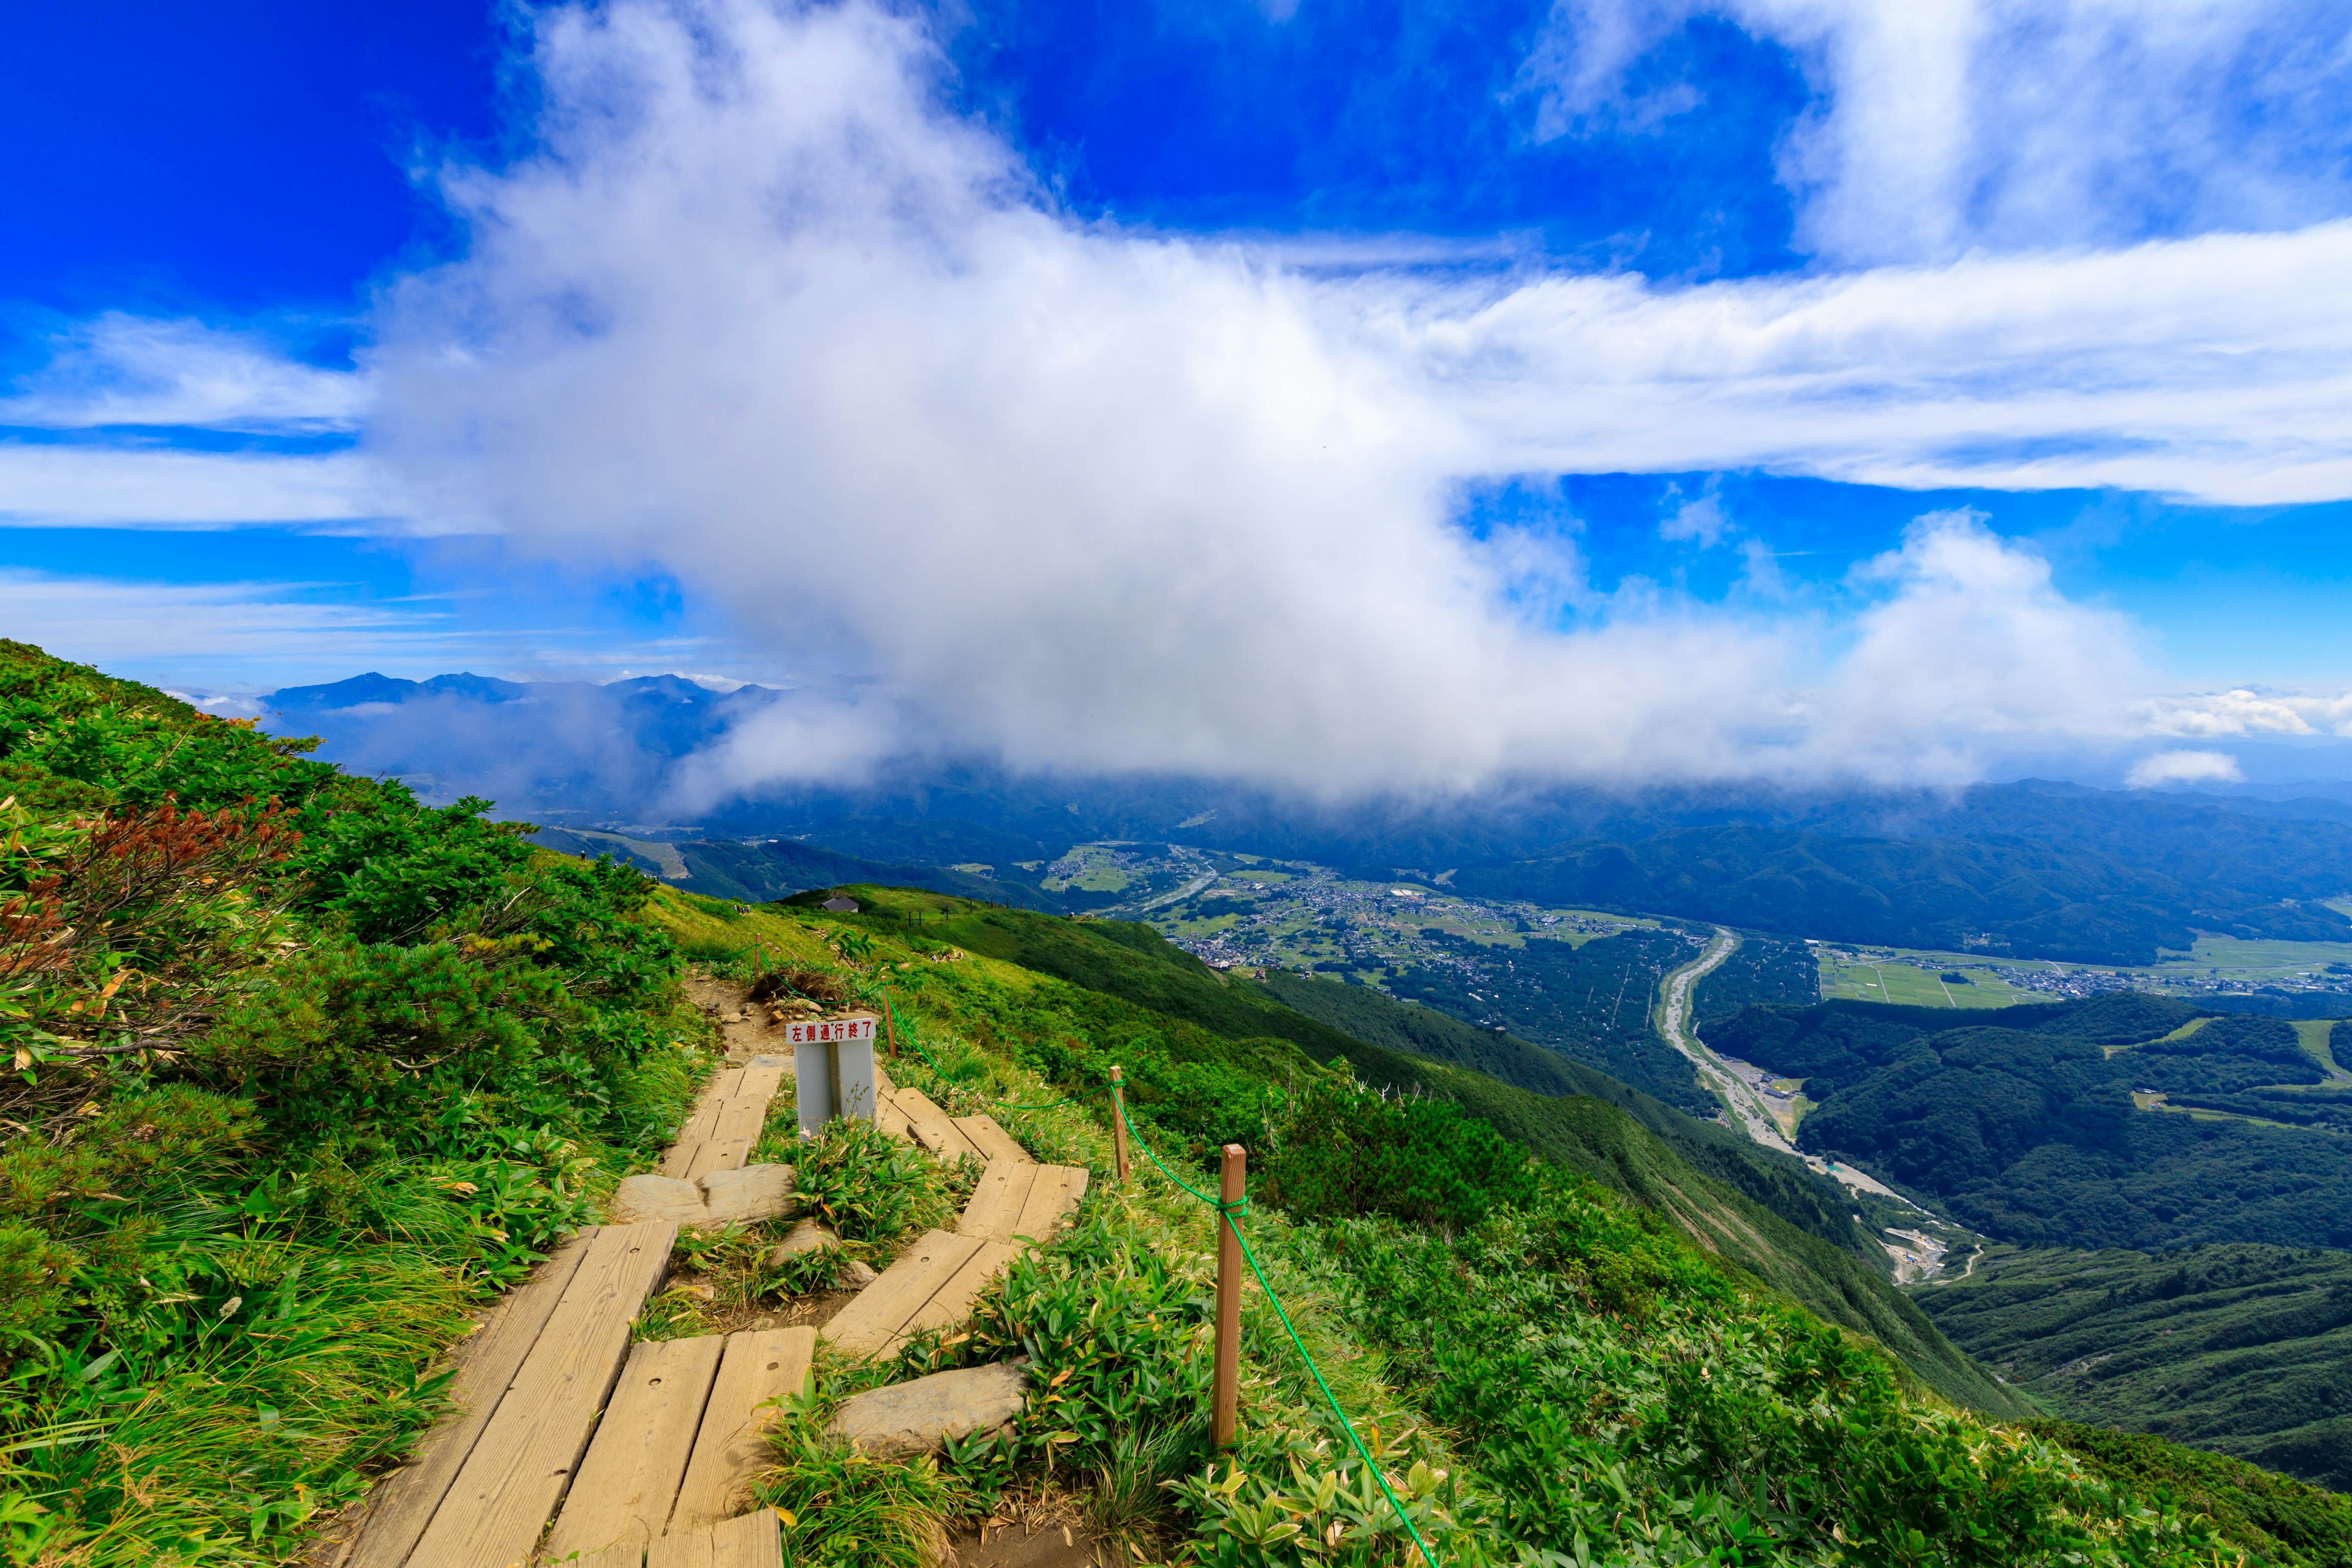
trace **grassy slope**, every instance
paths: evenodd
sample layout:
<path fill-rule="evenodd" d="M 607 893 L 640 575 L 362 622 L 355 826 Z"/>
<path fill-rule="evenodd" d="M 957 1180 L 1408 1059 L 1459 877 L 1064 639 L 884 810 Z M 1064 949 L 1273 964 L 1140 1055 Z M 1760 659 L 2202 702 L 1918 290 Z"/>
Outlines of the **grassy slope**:
<path fill-rule="evenodd" d="M 758 940 L 772 955 L 831 965 L 845 931 L 863 924 L 877 938 L 876 956 L 892 961 L 877 974 L 891 990 L 902 1020 L 927 1020 L 930 1037 L 989 1042 L 989 1054 L 1033 1063 L 1053 1059 L 1055 1034 L 1086 1033 L 1105 1045 L 1072 1066 L 1070 1087 L 1099 1079 L 1105 1057 L 1131 1055 L 1147 1034 L 1179 1060 L 1245 1064 L 1252 1073 L 1269 1078 L 1307 1070 L 1307 1057 L 1287 1042 L 1259 1036 L 1233 1041 L 1176 1018 L 1012 963 L 978 955 L 948 965 L 903 961 L 908 952 L 936 952 L 955 931 L 950 922 L 975 911 L 937 896 L 861 889 L 879 907 L 879 918 L 841 921 L 809 910 L 759 910 L 741 914 L 722 904 L 666 892 L 655 914 L 688 952 L 728 952 Z M 2340 1539 L 2328 1538 L 2336 1500 L 2273 1477 L 2240 1469 L 2212 1470 L 2209 1458 L 2151 1440 L 2134 1446 L 2106 1432 L 2035 1422 L 2043 1436 L 2065 1446 L 2100 1473 L 2145 1493 L 2156 1486 L 2191 1497 L 2197 1508 L 2223 1521 L 2228 1538 L 2252 1550 L 2254 1563 L 2352 1568 Z M 1580 1163 L 1624 1192 L 1654 1191 L 1662 1163 L 1673 1156 L 1624 1116 L 1588 1096 L 1559 1100 L 1587 1131 Z M 1380 1393 L 1379 1357 L 1324 1337 L 1339 1325 L 1319 1313 L 1304 1330 L 1340 1376 L 1343 1404 L 1368 1412 L 1397 1396 Z M 1068 1136 L 1066 1123 L 1082 1111 L 1057 1108 L 1036 1116 L 1016 1112 L 1011 1123 L 1024 1138 Z M 999 1086 L 1028 1099 L 1042 1088 L 1032 1079 Z M 930 924 L 914 925 L 889 917 L 913 910 L 929 911 Z M 1110 960 L 1096 948 L 1096 980 L 1112 979 Z M 1066 930 L 1046 935 L 1076 944 L 1082 939 Z M 1703 1184 L 1683 1166 L 1685 1189 Z"/>
<path fill-rule="evenodd" d="M 1657 1135 L 1685 1160 L 1710 1176 L 1727 1183 L 1798 1227 L 1843 1248 L 1874 1268 L 1883 1265 L 1884 1250 L 1856 1224 L 1841 1190 L 1791 1157 L 1764 1149 L 1726 1126 L 1695 1118 L 1599 1070 L 1508 1034 L 1475 1028 L 1435 1009 L 1402 1004 L 1370 989 L 1270 971 L 1263 985 L 1285 1004 L 1360 1040 L 1471 1068 L 1510 1085 L 1547 1096 L 1584 1095 L 1608 1101 Z"/>
<path fill-rule="evenodd" d="M 2157 1258 L 2133 1251 L 1995 1250 L 1969 1279 L 1919 1291 L 1918 1301 L 1947 1331 L 2063 1416 L 2143 1432 L 2246 1458 L 2319 1484 L 2352 1489 L 2352 1254 L 2237 1243 Z"/>
<path fill-rule="evenodd" d="M 284 1563 L 308 1553 L 314 1521 L 355 1499 L 438 1412 L 423 1372 L 478 1302 L 520 1276 L 556 1237 L 593 1216 L 610 1181 L 667 1141 L 704 1066 L 701 1020 L 675 1006 L 669 945 L 634 920 L 641 880 L 534 851 L 466 810 L 427 811 L 394 784 L 349 778 L 247 727 L 215 720 L 161 693 L 0 639 L 0 899 L 14 914 L 0 931 L 0 1053 L 16 1069 L 0 1079 L 0 1560 L 46 1568 Z"/>
<path fill-rule="evenodd" d="M 1144 926 L 1098 921 L 1081 922 L 863 887 L 852 890 L 874 912 L 859 919 L 890 925 L 894 911 L 923 908 L 946 916 L 920 928 L 921 934 L 1124 1000 L 1235 1043 L 1257 1064 L 1279 1060 L 1265 1042 L 1285 1040 L 1318 1063 L 1344 1057 L 1362 1080 L 1381 1087 L 1422 1088 L 1446 1095 L 1523 1146 L 1673 1215 L 1689 1235 L 1828 1321 L 1879 1339 L 1931 1386 L 1956 1401 L 1997 1414 L 2025 1415 L 2025 1408 L 1939 1333 L 1911 1302 L 1853 1255 L 1798 1227 L 1738 1189 L 1703 1172 L 1618 1107 L 1587 1094 L 1536 1093 L 1449 1062 L 1366 1042 L 1286 1006 L 1270 991 L 1226 980 Z"/>

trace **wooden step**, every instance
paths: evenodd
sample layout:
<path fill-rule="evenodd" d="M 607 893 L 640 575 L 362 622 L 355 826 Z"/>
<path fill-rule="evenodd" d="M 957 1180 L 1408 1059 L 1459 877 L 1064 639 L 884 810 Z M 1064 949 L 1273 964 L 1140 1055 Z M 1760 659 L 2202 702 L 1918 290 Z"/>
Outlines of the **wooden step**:
<path fill-rule="evenodd" d="M 544 1552 L 551 1561 L 598 1551 L 616 1543 L 642 1548 L 666 1528 L 720 1363 L 725 1337 L 714 1335 L 636 1344 L 631 1352 Z"/>
<path fill-rule="evenodd" d="M 879 1359 L 893 1352 L 910 1334 L 960 1321 L 969 1312 L 975 1298 L 1016 1254 L 1013 1246 L 984 1238 L 934 1230 L 926 1234 L 827 1323 L 822 1337 L 845 1354 Z"/>
<path fill-rule="evenodd" d="M 566 1568 L 783 1568 L 780 1540 L 780 1520 L 773 1510 L 762 1510 L 685 1534 L 657 1538 L 648 1548 L 620 1544 L 583 1557 Z"/>
<path fill-rule="evenodd" d="M 892 1097 L 897 1110 L 907 1118 L 908 1137 L 919 1145 L 944 1158 L 971 1157 L 985 1161 L 989 1155 L 948 1114 L 919 1089 L 899 1088 Z"/>
<path fill-rule="evenodd" d="M 1032 1163 L 1032 1156 L 989 1115 L 981 1114 L 954 1120 L 954 1124 L 982 1153 L 982 1158 L 990 1162 L 1007 1161 L 1017 1163 Z"/>
<path fill-rule="evenodd" d="M 762 1057 L 755 1058 L 742 1069 L 743 1075 L 732 1098 L 772 1100 L 780 1093 L 787 1077 L 788 1058 L 778 1057 Z"/>
<path fill-rule="evenodd" d="M 647 1554 L 646 1568 L 783 1568 L 780 1537 L 780 1520 L 773 1510 L 764 1510 L 722 1521 L 707 1529 L 666 1536 L 654 1542 Z"/>
<path fill-rule="evenodd" d="M 549 1517 L 562 1500 L 623 1364 L 632 1322 L 663 1276 L 677 1232 L 674 1224 L 652 1223 L 603 1227 L 595 1233 L 567 1286 L 406 1561 L 419 1568 L 505 1568 L 527 1561 Z"/>
<path fill-rule="evenodd" d="M 345 1562 L 345 1568 L 401 1568 L 424 1533 L 572 1279 L 596 1232 L 589 1228 L 564 1241 L 528 1280 L 500 1300 L 474 1336 L 463 1342 L 449 1395 L 456 1411 L 425 1434 L 412 1462 L 383 1483 Z"/>
<path fill-rule="evenodd" d="M 1081 1167 L 992 1161 L 976 1187 L 955 1227 L 959 1234 L 1008 1242 L 1024 1237 L 1033 1242 L 1047 1241 L 1064 1220 L 1078 1205 L 1087 1188 L 1087 1173 Z"/>
<path fill-rule="evenodd" d="M 708 1527 L 728 1516 L 753 1479 L 773 1460 L 766 1437 L 779 1413 L 772 1401 L 805 1391 L 818 1335 L 812 1326 L 730 1334 L 667 1523 L 672 1534 Z"/>

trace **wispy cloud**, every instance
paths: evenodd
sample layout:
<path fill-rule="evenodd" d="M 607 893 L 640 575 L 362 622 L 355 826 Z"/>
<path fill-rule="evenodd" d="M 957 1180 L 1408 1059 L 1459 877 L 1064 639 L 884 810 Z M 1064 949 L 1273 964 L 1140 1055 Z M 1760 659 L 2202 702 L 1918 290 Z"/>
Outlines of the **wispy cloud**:
<path fill-rule="evenodd" d="M 10 395 L 0 396 L 0 425 L 69 430 L 97 426 L 182 426 L 236 431 L 281 433 L 352 432 L 358 428 L 368 403 L 366 381 L 354 372 L 300 363 L 259 332 L 226 329 L 193 320 L 163 320 L 110 311 L 48 334 L 49 357 L 38 369 L 18 379 Z"/>
<path fill-rule="evenodd" d="M 259 523 L 308 524 L 341 531 L 366 526 L 385 532 L 417 531 L 419 525 L 375 463 L 362 454 L 346 451 L 320 455 L 192 450 L 163 446 L 71 445 L 0 442 L 0 526 L 60 524 L 205 529 Z"/>
<path fill-rule="evenodd" d="M 1948 258 L 1972 247 L 2036 248 L 2211 231 L 2294 228 L 2352 211 L 2352 116 L 2345 109 L 2352 74 L 2352 8 L 2340 0 L 1559 0 L 1521 70 L 1521 89 L 1536 96 L 1538 135 L 1591 134 L 1702 105 L 1703 83 L 1632 89 L 1634 66 L 1696 16 L 1721 17 L 1793 55 L 1815 90 L 1814 109 L 1790 127 L 1779 151 L 1781 179 L 1799 198 L 1801 244 L 1846 263 Z"/>

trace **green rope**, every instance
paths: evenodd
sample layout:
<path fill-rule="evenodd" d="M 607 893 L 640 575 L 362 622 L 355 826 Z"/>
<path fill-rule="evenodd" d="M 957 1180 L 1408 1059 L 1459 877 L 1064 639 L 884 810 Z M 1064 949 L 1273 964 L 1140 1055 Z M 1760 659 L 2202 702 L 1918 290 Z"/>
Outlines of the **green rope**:
<path fill-rule="evenodd" d="M 1126 1125 L 1131 1142 L 1145 1153 L 1170 1181 L 1184 1192 L 1204 1205 L 1222 1211 L 1223 1205 L 1220 1200 L 1209 1196 L 1187 1184 L 1163 1163 L 1140 1138 L 1128 1117 L 1122 1095 L 1115 1100 L 1121 1120 Z"/>
<path fill-rule="evenodd" d="M 1177 1177 L 1140 1138 L 1126 1112 L 1122 1096 L 1114 1100 L 1130 1139 L 1173 1184 L 1198 1201 L 1217 1211 L 1226 1230 L 1230 1231 L 1329 1407 L 1431 1568 L 1439 1568 L 1439 1561 L 1415 1526 L 1333 1394 L 1238 1226 L 1237 1218 L 1248 1211 L 1248 1195 L 1230 1201 L 1211 1198 Z"/>
<path fill-rule="evenodd" d="M 1380 1467 L 1372 1458 L 1334 1396 L 1238 1227 L 1228 1214 L 1225 1223 L 1278 1317 L 1332 1411 L 1428 1563 L 1436 1568 L 1439 1562 L 1396 1497 Z"/>

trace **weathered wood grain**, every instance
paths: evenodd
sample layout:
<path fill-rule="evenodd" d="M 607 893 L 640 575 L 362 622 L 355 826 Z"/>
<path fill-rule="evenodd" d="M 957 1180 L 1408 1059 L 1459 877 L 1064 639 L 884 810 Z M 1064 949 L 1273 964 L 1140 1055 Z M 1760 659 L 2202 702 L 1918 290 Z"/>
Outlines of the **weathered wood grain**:
<path fill-rule="evenodd" d="M 955 1226 L 960 1235 L 1010 1240 L 1015 1233 L 1024 1205 L 1042 1168 L 1032 1162 L 992 1162 L 982 1176 Z"/>
<path fill-rule="evenodd" d="M 983 1238 L 964 1237 L 937 1230 L 927 1233 L 827 1323 L 822 1336 L 846 1355 L 875 1356 L 898 1337 L 899 1331 L 984 1244 Z"/>
<path fill-rule="evenodd" d="M 1026 1196 L 1022 1211 L 1013 1225 L 1012 1235 L 1041 1243 L 1048 1240 L 1066 1217 L 1078 1206 L 1087 1188 L 1088 1175 L 1085 1168 L 1058 1165 L 1037 1166 L 1037 1175 Z"/>
<path fill-rule="evenodd" d="M 593 1423 L 621 1369 L 632 1321 L 662 1276 L 676 1234 L 676 1226 L 656 1223 L 603 1227 L 594 1237 L 558 1303 L 410 1556 L 416 1568 L 508 1568 L 527 1560 L 550 1515 L 562 1500 L 590 1437 Z"/>
<path fill-rule="evenodd" d="M 803 1391 L 815 1351 L 817 1331 L 810 1326 L 774 1331 L 745 1331 L 728 1336 L 726 1348 L 667 1528 L 673 1533 L 705 1528 L 726 1517 L 753 1478 L 772 1461 L 765 1435 L 778 1414 L 769 1401 Z"/>
<path fill-rule="evenodd" d="M 431 1521 L 570 1284 L 595 1234 L 587 1229 L 564 1241 L 529 1279 L 498 1303 L 482 1328 L 462 1346 L 449 1394 L 457 1410 L 425 1435 L 412 1463 L 385 1480 L 346 1561 L 346 1568 L 401 1568 Z"/>
<path fill-rule="evenodd" d="M 622 1542 L 643 1546 L 665 1529 L 727 1343 L 724 1336 L 711 1335 L 665 1342 L 642 1342 L 633 1347 L 546 1547 L 546 1555 L 554 1560 Z"/>
<path fill-rule="evenodd" d="M 990 1162 L 1034 1163 L 1027 1152 L 990 1116 L 982 1114 L 954 1120 L 954 1125 L 979 1152 L 983 1159 Z"/>

